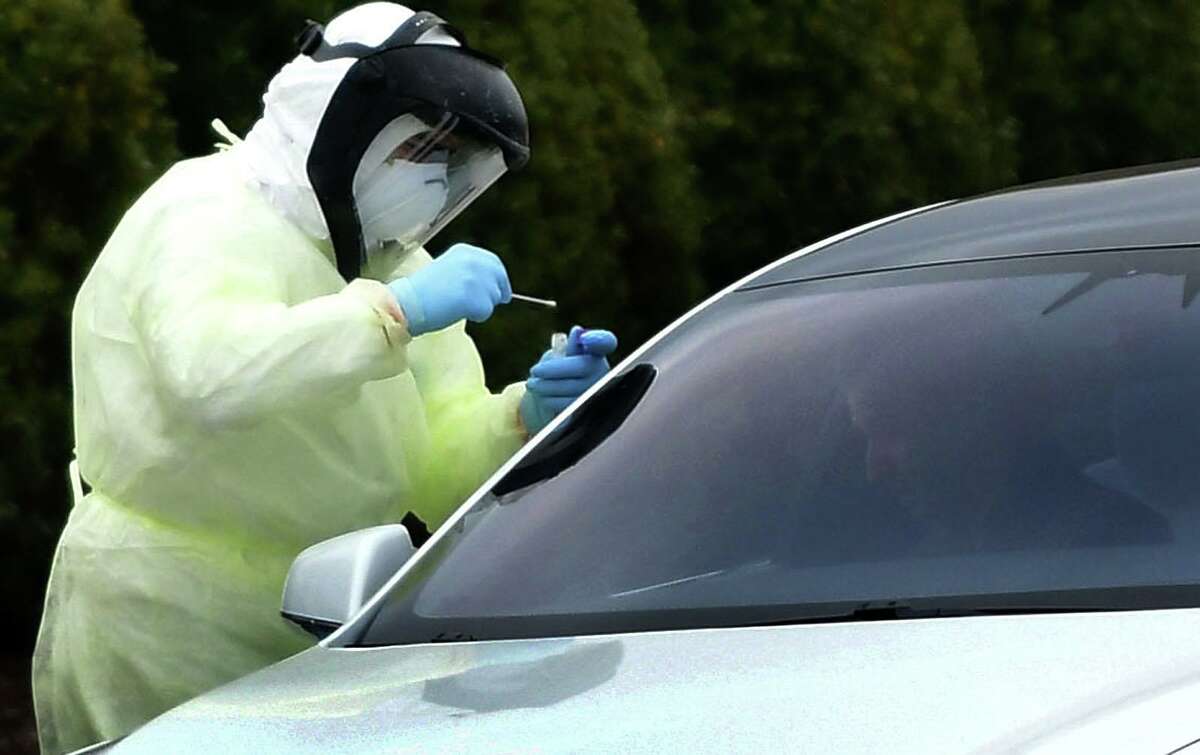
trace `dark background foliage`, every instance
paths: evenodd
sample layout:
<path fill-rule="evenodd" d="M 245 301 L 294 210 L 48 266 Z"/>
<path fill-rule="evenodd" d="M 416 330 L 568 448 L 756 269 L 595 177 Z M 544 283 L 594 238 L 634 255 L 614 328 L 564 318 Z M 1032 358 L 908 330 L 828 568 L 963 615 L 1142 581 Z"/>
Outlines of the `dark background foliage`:
<path fill-rule="evenodd" d="M 829 0 L 438 0 L 427 5 L 464 29 L 475 45 L 506 59 L 531 111 L 535 156 L 527 171 L 506 178 L 436 240 L 433 252 L 458 239 L 489 246 L 506 259 L 517 291 L 556 298 L 564 305 L 554 315 L 514 304 L 474 331 L 495 386 L 519 379 L 553 331 L 577 322 L 614 328 L 627 352 L 705 295 L 792 249 L 871 218 L 925 203 L 1047 177 L 1192 156 L 1200 145 L 1200 5 L 1184 0 Z M 305 17 L 324 20 L 349 4 L 327 0 L 6 0 L 0 7 L 0 178 L 0 438 L 0 578 L 7 654 L 0 693 L 21 698 L 53 545 L 70 508 L 65 469 L 72 453 L 68 319 L 74 292 L 126 205 L 174 160 L 211 151 L 210 119 L 220 116 L 239 134 L 253 124 L 269 76 L 292 55 L 292 37 Z M 6 702 L 0 713 L 0 748 L 28 746 L 27 704 Z"/>

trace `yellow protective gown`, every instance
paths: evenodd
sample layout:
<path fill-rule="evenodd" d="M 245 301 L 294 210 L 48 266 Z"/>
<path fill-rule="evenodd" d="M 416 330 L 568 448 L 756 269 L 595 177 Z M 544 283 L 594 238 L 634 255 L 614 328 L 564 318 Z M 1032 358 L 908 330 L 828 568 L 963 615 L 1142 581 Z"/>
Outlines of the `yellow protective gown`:
<path fill-rule="evenodd" d="M 330 253 L 281 217 L 241 176 L 229 153 L 178 163 L 142 197 L 119 224 L 78 294 L 72 319 L 76 450 L 81 475 L 94 489 L 74 506 L 55 555 L 34 661 L 34 692 L 41 742 L 46 752 L 62 752 L 122 734 L 192 696 L 295 653 L 312 642 L 279 616 L 281 588 L 290 563 L 301 549 L 333 535 L 396 520 L 411 510 L 433 527 L 524 442 L 517 414 L 521 385 L 494 396 L 486 389 L 479 357 L 462 324 L 411 340 L 384 285 L 364 278 L 345 285 Z M 423 250 L 404 259 L 376 260 L 393 278 L 430 262 Z"/>

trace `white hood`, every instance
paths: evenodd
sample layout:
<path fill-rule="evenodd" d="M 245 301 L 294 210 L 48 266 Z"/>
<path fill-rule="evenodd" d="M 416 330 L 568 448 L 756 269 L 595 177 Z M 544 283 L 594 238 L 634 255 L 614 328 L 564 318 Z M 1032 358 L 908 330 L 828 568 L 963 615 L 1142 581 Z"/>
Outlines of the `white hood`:
<path fill-rule="evenodd" d="M 298 55 L 273 77 L 263 98 L 263 114 L 243 141 L 235 145 L 233 150 L 251 181 L 280 213 L 314 239 L 329 238 L 327 225 L 307 172 L 308 160 L 316 133 L 332 97 L 348 71 L 358 61 L 345 58 L 317 62 L 306 55 Z M 337 16 L 324 30 L 324 38 L 329 44 L 356 43 L 377 47 L 414 14 L 409 8 L 394 3 L 374 2 L 356 7 Z M 458 45 L 457 41 L 439 29 L 433 29 L 420 39 L 420 43 Z"/>
<path fill-rule="evenodd" d="M 458 752 L 631 752 L 974 753 L 1108 753 L 1164 755 L 1200 736 L 1195 710 L 1200 703 L 1200 609 L 932 619 L 741 629 L 722 629 L 534 640 L 458 643 L 342 650 L 319 647 L 186 703 L 137 731 L 114 750 L 117 755 L 162 752 L 297 753 Z"/>

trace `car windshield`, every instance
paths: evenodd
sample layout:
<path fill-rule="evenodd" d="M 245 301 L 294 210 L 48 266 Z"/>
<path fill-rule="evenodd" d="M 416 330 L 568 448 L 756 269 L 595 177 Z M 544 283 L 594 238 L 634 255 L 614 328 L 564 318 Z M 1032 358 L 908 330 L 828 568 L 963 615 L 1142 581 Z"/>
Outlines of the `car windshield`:
<path fill-rule="evenodd" d="M 846 606 L 906 605 L 942 598 L 966 609 L 1003 605 L 1019 610 L 1194 605 L 1200 573 L 1200 305 L 1200 264 L 1194 250 L 1061 255 L 953 264 L 777 285 L 727 295 L 647 350 L 480 498 L 363 620 L 347 631 L 347 644 L 372 645 L 756 624 L 841 616 Z"/>

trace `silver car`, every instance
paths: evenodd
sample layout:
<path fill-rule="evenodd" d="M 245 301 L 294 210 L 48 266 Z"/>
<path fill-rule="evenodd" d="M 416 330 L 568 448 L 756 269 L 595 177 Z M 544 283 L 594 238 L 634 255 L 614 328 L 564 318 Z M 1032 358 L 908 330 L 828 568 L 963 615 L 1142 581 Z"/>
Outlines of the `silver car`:
<path fill-rule="evenodd" d="M 1052 752 L 1175 753 L 1200 740 L 1200 304 L 1200 167 L 1177 165 L 1051 183 L 916 210 L 861 227 L 798 252 L 719 293 L 637 351 L 507 464 L 414 554 L 400 524 L 349 534 L 306 550 L 293 567 L 284 596 L 284 615 L 325 639 L 309 651 L 192 700 L 100 750 L 117 753 L 416 752 Z"/>

